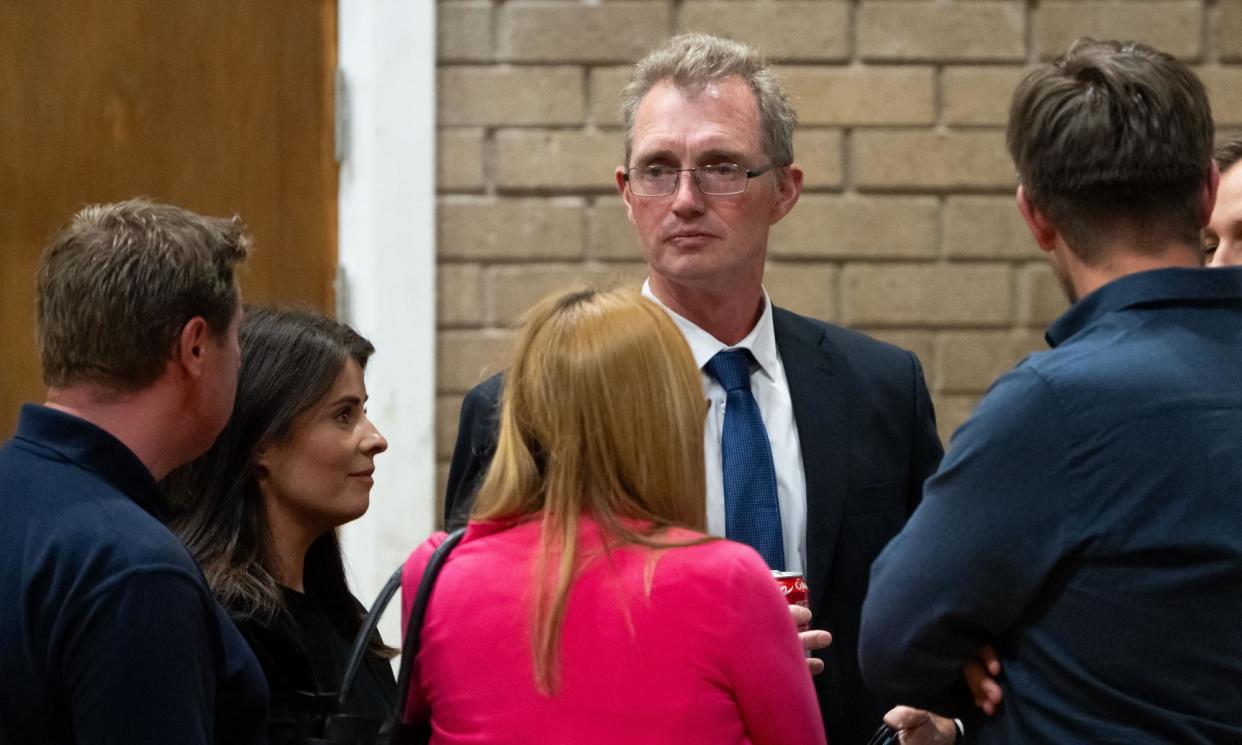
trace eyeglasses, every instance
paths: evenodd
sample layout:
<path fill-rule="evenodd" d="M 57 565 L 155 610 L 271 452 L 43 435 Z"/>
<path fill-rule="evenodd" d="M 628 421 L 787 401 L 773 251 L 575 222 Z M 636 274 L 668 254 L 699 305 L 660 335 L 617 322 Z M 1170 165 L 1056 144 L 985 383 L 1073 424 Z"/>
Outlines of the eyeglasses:
<path fill-rule="evenodd" d="M 635 196 L 658 197 L 672 195 L 677 189 L 680 175 L 683 171 L 692 173 L 695 182 L 702 193 L 709 196 L 725 196 L 745 192 L 750 179 L 787 164 L 772 163 L 759 169 L 749 170 L 735 163 L 718 163 L 694 168 L 679 169 L 660 164 L 652 164 L 628 169 L 624 175 L 631 191 Z"/>

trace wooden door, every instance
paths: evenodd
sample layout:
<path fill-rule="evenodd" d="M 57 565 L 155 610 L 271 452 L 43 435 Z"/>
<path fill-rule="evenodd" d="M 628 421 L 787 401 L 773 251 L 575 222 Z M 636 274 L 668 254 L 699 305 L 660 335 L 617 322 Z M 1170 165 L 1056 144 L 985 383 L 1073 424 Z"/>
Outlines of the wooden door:
<path fill-rule="evenodd" d="M 0 4 L 0 334 L 5 352 L 0 367 L 0 440 L 12 433 L 21 401 L 42 401 L 43 389 L 34 337 L 34 270 L 47 238 L 82 205 L 143 195 L 211 215 L 239 214 L 255 237 L 255 250 L 241 280 L 247 301 L 301 301 L 330 312 L 336 260 L 337 169 L 333 157 L 333 85 L 336 50 L 336 0 L 3 0 Z"/>

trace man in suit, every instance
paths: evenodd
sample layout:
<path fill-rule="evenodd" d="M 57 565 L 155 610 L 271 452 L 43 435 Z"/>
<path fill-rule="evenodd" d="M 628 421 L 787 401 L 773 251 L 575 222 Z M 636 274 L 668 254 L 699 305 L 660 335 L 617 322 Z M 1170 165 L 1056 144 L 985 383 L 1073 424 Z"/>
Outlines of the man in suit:
<path fill-rule="evenodd" d="M 977 730 L 980 742 L 1242 742 L 1242 423 L 1242 267 L 1203 271 L 1200 231 L 1211 214 L 1219 176 L 1212 159 L 1213 124 L 1205 87 L 1183 63 L 1142 44 L 1085 40 L 1060 59 L 1035 70 L 1018 86 L 1011 109 L 1007 142 L 1019 173 L 1018 208 L 1074 304 L 1045 334 L 1052 349 L 1031 356 L 999 380 L 956 435 L 943 467 L 927 484 L 925 500 L 909 523 L 876 561 L 863 614 L 861 661 L 867 681 L 877 692 L 926 705 L 971 708 L 958 669 L 984 647 L 1001 681 L 982 686 L 980 699 L 996 713 Z"/>
<path fill-rule="evenodd" d="M 830 742 L 864 743 L 891 707 L 865 690 L 856 661 L 858 623 L 871 561 L 904 523 L 921 498 L 922 484 L 942 455 L 921 367 L 914 355 L 856 333 L 774 307 L 762 286 L 769 228 L 794 208 L 802 187 L 802 171 L 792 160 L 793 109 L 773 71 L 747 46 L 709 36 L 690 34 L 677 36 L 639 62 L 622 98 L 626 125 L 625 165 L 616 170 L 616 182 L 650 271 L 643 293 L 663 306 L 684 333 L 702 374 L 710 407 L 705 425 L 709 531 L 753 544 L 773 568 L 805 573 L 815 628 L 832 632 L 832 646 L 818 653 L 825 671 L 815 679 Z M 450 521 L 463 517 L 493 450 L 499 376 L 470 391 L 463 404 L 458 439 L 450 472 L 446 508 Z M 906 742 L 952 742 L 958 733 L 953 722 L 903 708 L 891 715 L 907 731 Z M 758 454 L 750 470 L 735 456 Z"/>

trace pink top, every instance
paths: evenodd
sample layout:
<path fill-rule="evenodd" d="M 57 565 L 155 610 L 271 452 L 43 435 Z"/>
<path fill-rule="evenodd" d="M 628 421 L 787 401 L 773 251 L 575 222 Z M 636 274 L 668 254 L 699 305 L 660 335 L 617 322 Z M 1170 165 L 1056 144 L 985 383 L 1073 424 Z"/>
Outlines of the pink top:
<path fill-rule="evenodd" d="M 722 539 L 690 547 L 657 550 L 631 546 L 613 551 L 611 563 L 602 555 L 598 525 L 583 519 L 580 546 L 596 557 L 582 572 L 570 594 L 562 636 L 561 689 L 553 698 L 540 694 L 535 686 L 529 631 L 534 562 L 539 542 L 539 523 L 471 523 L 464 538 L 449 557 L 435 586 L 422 630 L 422 648 L 415 662 L 407 712 L 432 711 L 433 744 L 442 745 L 473 743 L 745 745 L 823 745 L 825 735 L 809 672 L 787 606 L 763 560 L 751 548 Z M 441 532 L 415 550 L 407 562 L 403 580 L 403 628 L 426 561 L 445 536 Z M 682 541 L 699 534 L 675 529 L 668 538 Z"/>

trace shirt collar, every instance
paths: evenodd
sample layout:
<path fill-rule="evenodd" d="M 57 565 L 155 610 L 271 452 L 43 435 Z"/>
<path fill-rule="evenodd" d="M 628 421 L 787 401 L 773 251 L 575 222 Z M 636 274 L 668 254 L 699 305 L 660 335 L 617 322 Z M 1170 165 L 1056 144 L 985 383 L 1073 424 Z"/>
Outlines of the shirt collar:
<path fill-rule="evenodd" d="M 780 363 L 775 340 L 772 305 L 768 293 L 763 289 L 763 311 L 758 321 L 748 334 L 736 344 L 728 345 L 717 339 L 708 332 L 669 308 L 652 293 L 649 279 L 642 286 L 642 294 L 658 304 L 666 311 L 686 338 L 696 364 L 701 369 L 719 352 L 725 349 L 745 349 L 749 351 L 762 371 L 769 379 L 773 379 Z"/>
<path fill-rule="evenodd" d="M 1075 303 L 1047 329 L 1045 337 L 1050 346 L 1055 347 L 1107 314 L 1132 307 L 1169 303 L 1186 304 L 1190 302 L 1223 301 L 1235 303 L 1242 302 L 1242 267 L 1205 269 L 1199 268 L 1166 268 L 1128 274 L 1106 284 Z"/>
<path fill-rule="evenodd" d="M 139 506 L 162 522 L 167 522 L 171 514 L 156 480 L 139 458 L 120 441 L 106 431 L 83 419 L 49 407 L 26 403 L 22 408 L 15 437 L 56 453 L 68 461 L 89 470 L 136 502 Z"/>

